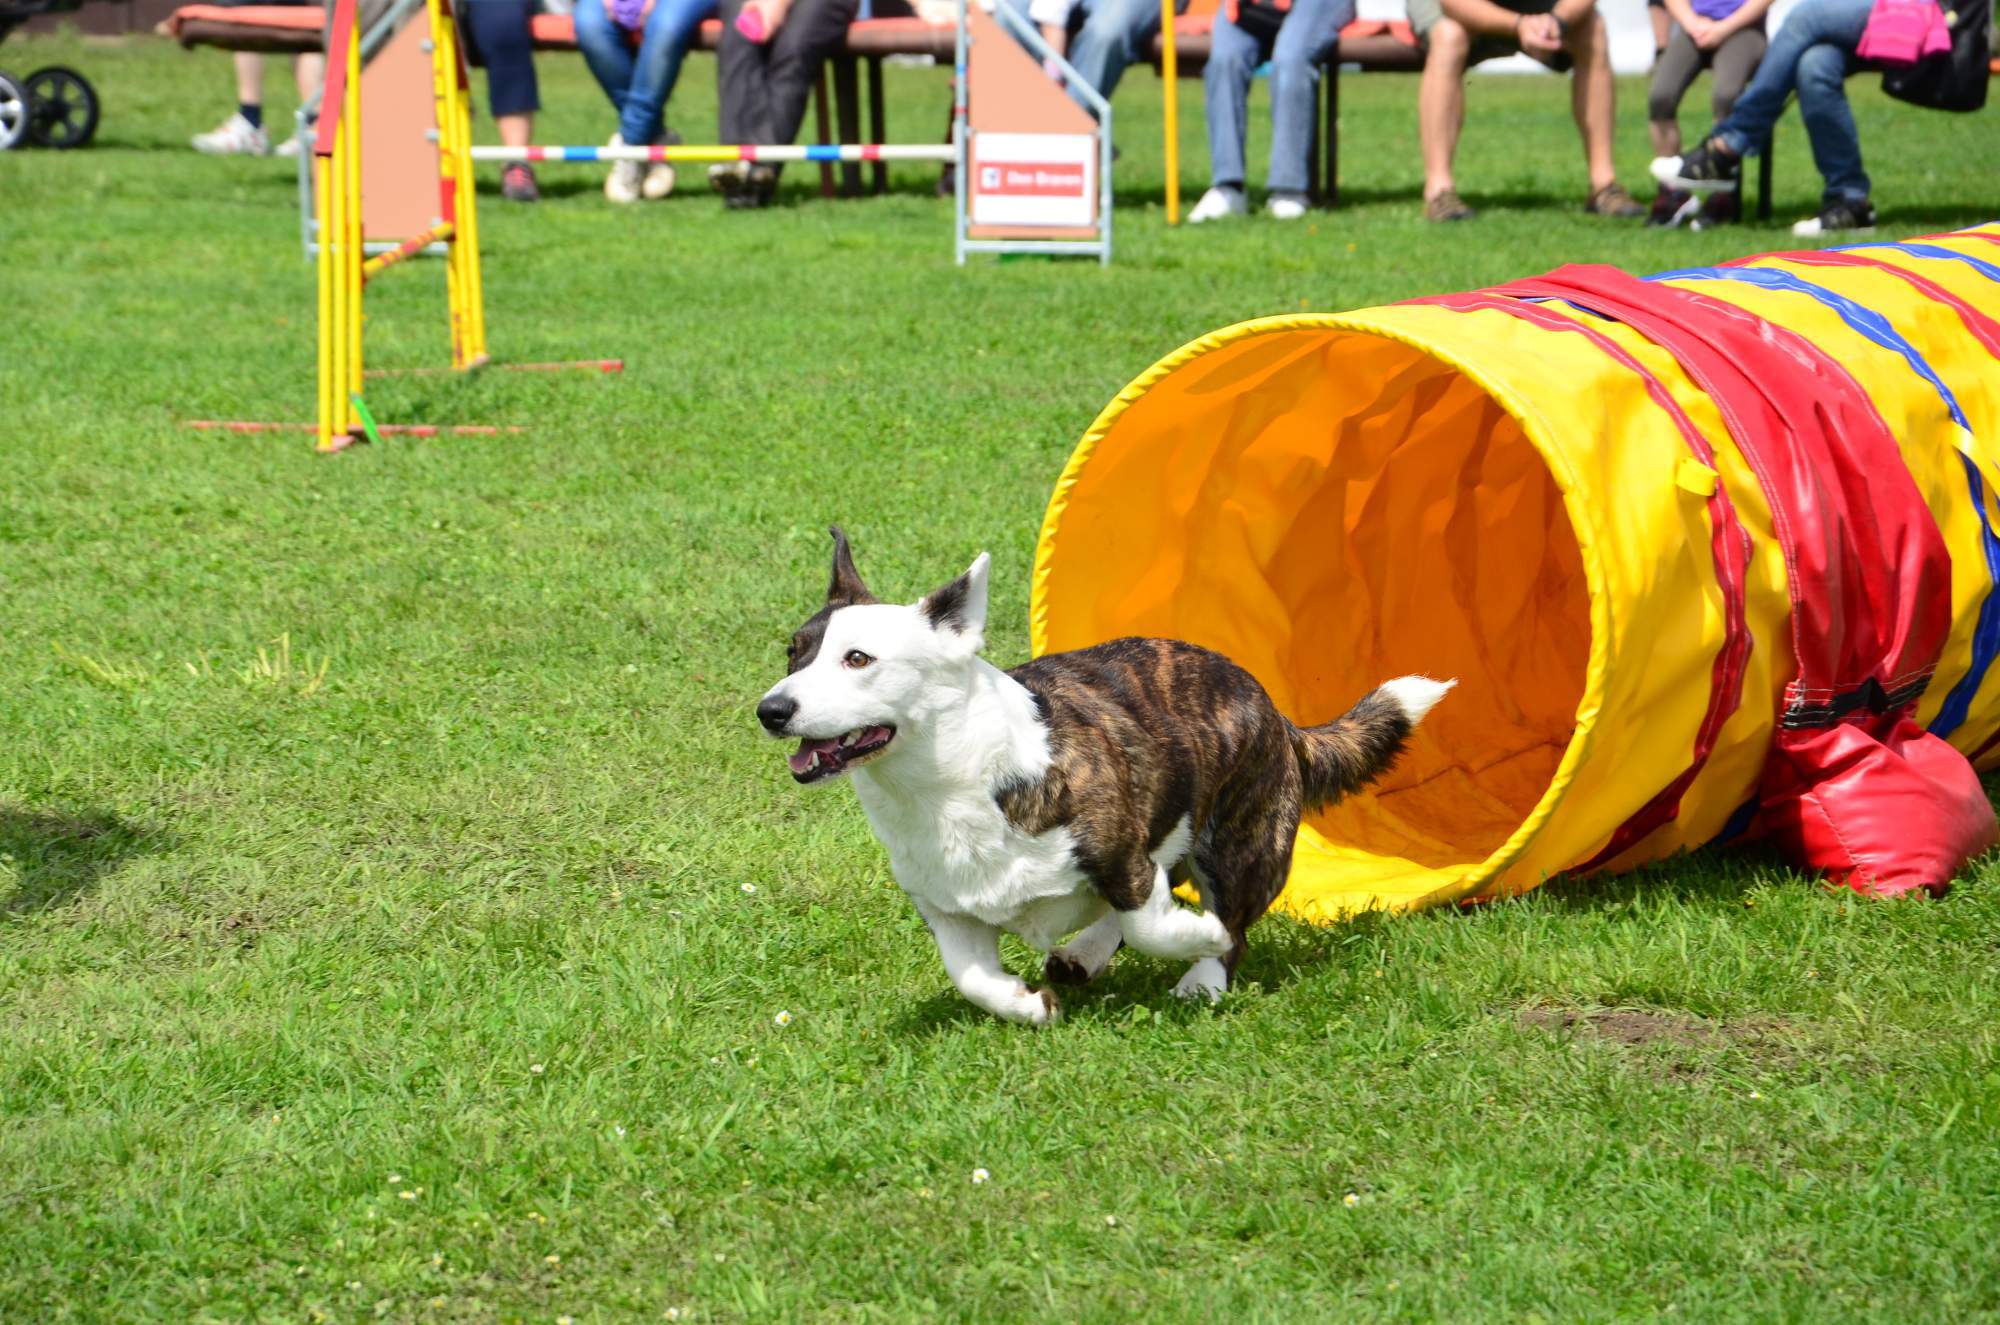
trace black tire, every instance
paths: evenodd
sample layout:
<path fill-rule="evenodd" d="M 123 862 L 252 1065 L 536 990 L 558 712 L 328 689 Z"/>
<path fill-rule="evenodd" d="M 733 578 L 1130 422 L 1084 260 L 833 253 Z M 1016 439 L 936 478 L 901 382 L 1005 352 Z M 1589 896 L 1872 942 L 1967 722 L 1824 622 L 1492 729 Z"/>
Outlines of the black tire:
<path fill-rule="evenodd" d="M 31 101 L 22 85 L 5 72 L 0 71 L 0 151 L 11 150 L 25 138 L 30 118 Z"/>
<path fill-rule="evenodd" d="M 83 147 L 93 139 L 99 123 L 100 101 L 90 82 L 74 70 L 63 66 L 47 66 L 29 75 L 24 84 L 31 105 L 26 137 L 35 145 L 61 150 Z"/>

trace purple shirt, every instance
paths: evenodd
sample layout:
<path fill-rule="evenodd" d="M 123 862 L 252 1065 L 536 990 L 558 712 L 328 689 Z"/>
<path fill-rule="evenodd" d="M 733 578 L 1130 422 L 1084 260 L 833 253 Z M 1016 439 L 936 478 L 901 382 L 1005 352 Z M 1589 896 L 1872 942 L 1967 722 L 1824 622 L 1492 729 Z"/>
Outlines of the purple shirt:
<path fill-rule="evenodd" d="M 1719 21 L 1727 18 L 1741 8 L 1745 0 L 1690 0 L 1690 7 L 1698 16 L 1714 21 Z"/>

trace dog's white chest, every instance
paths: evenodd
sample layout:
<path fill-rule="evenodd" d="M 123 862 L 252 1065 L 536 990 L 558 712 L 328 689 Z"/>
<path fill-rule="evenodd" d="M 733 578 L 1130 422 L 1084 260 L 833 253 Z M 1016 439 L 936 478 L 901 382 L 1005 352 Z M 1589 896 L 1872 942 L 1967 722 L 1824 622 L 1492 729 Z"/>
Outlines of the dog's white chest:
<path fill-rule="evenodd" d="M 939 788 L 935 794 L 912 797 L 897 795 L 864 776 L 856 776 L 856 790 L 878 838 L 887 849 L 898 884 L 917 901 L 943 912 L 972 916 L 1035 941 L 1070 915 L 1064 899 L 1090 896 L 1070 849 L 1074 840 L 1066 828 L 1032 836 L 1009 822 L 990 793 L 980 788 Z M 1054 930 L 1050 943 L 1069 930 Z"/>

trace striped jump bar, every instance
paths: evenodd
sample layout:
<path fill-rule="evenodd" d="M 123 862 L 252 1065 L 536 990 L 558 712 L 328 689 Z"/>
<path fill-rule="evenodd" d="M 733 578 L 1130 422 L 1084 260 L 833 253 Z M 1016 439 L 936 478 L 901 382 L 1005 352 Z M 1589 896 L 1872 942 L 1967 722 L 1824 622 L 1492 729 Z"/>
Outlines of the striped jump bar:
<path fill-rule="evenodd" d="M 956 149 L 950 144 L 815 144 L 780 146 L 733 145 L 535 146 L 516 148 L 501 146 L 475 146 L 470 149 L 472 160 L 500 162 L 525 161 L 613 162 L 617 161 L 707 163 L 750 161 L 779 163 L 802 162 L 928 161 L 945 162 L 956 160 Z"/>

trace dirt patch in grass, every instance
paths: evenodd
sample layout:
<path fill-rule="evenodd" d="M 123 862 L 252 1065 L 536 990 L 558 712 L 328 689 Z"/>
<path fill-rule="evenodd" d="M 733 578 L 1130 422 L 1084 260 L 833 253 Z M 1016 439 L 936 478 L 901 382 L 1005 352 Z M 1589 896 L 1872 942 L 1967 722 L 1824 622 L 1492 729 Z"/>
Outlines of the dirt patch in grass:
<path fill-rule="evenodd" d="M 1522 1024 L 1553 1033 L 1561 1032 L 1633 1048 L 1661 1045 L 1683 1051 L 1732 1049 L 1747 1055 L 1758 1069 L 1780 1073 L 1797 1068 L 1806 1058 L 1801 1030 L 1774 1019 L 1760 1018 L 1720 1023 L 1644 1009 L 1603 1009 L 1581 1010 L 1533 1006 L 1519 1009 L 1518 1018 Z M 1702 1056 L 1675 1054 L 1660 1058 L 1666 1075 L 1679 1080 L 1706 1075 L 1710 1065 Z"/>

